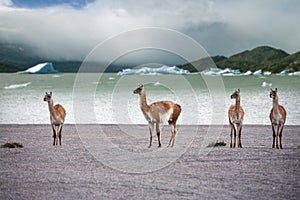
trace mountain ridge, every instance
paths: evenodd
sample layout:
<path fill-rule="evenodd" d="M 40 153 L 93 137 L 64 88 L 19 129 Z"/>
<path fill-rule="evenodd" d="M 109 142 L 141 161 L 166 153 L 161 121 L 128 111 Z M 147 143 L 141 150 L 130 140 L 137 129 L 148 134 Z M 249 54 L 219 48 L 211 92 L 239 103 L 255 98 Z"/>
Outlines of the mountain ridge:
<path fill-rule="evenodd" d="M 300 71 L 300 51 L 292 54 L 289 54 L 282 50 L 278 49 L 268 46 L 260 46 L 250 50 L 246 50 L 228 57 L 222 56 L 212 56 L 211 58 L 214 62 L 217 67 L 223 69 L 228 68 L 241 70 L 239 71 L 243 72 L 247 72 L 248 70 L 255 71 L 260 69 L 263 71 L 269 71 L 273 73 L 278 73 L 284 70 L 291 72 Z M 208 58 L 203 58 L 196 61 L 179 66 L 190 71 L 194 72 L 197 70 L 203 70 L 203 68 L 212 68 L 216 66 L 211 66 L 211 60 Z"/>
<path fill-rule="evenodd" d="M 281 49 L 277 49 L 269 46 L 259 46 L 250 50 L 246 50 L 228 57 L 220 55 L 204 58 L 188 63 L 181 65 L 176 65 L 178 67 L 191 72 L 195 72 L 215 67 L 223 69 L 228 68 L 241 70 L 241 72 L 245 72 L 249 70 L 254 71 L 258 70 L 269 71 L 273 73 L 278 73 L 284 70 L 291 72 L 300 71 L 300 51 L 292 54 L 289 54 Z M 45 62 L 52 62 L 54 66 L 59 72 L 68 73 L 76 73 L 79 69 L 82 63 L 80 60 L 63 60 L 65 59 L 54 60 L 36 55 L 30 47 L 19 45 L 6 44 L 0 43 L 0 73 L 11 73 L 24 70 L 37 64 Z M 105 72 L 118 72 L 125 68 L 133 68 L 130 66 L 110 65 Z M 213 60 L 216 65 L 211 65 Z"/>

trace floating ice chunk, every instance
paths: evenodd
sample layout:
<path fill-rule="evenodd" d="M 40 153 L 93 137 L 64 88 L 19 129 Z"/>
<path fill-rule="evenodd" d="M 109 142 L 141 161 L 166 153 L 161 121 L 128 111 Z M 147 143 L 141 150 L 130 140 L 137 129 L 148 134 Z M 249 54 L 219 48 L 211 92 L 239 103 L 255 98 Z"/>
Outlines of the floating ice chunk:
<path fill-rule="evenodd" d="M 298 71 L 296 72 L 288 73 L 289 76 L 300 76 L 300 71 Z"/>
<path fill-rule="evenodd" d="M 248 71 L 242 74 L 243 75 L 247 76 L 248 75 L 252 75 L 252 71 L 248 70 Z"/>
<path fill-rule="evenodd" d="M 205 70 L 201 72 L 201 74 L 206 75 L 216 75 L 231 76 L 241 75 L 240 71 L 238 70 L 233 69 L 229 68 L 224 69 L 216 68 L 212 68 Z"/>
<path fill-rule="evenodd" d="M 222 70 L 218 68 L 211 68 L 209 69 L 203 70 L 201 73 L 201 74 L 206 75 L 219 75 L 219 72 Z"/>
<path fill-rule="evenodd" d="M 19 88 L 26 87 L 32 83 L 30 82 L 26 82 L 28 83 L 18 84 L 14 84 L 7 86 L 4 87 L 4 89 L 14 89 Z"/>
<path fill-rule="evenodd" d="M 256 71 L 252 74 L 254 75 L 258 75 L 258 76 L 262 75 L 262 70 L 260 69 Z"/>
<path fill-rule="evenodd" d="M 51 63 L 41 63 L 39 64 L 34 66 L 27 69 L 28 70 L 17 72 L 19 74 L 47 74 L 58 73 L 58 71 L 54 69 L 53 64 Z"/>
<path fill-rule="evenodd" d="M 169 74 L 189 74 L 191 73 L 187 70 L 186 70 L 179 68 L 176 66 L 171 67 L 167 66 L 164 65 L 164 66 L 157 68 L 143 67 L 139 69 L 124 69 L 116 74 L 119 75 L 152 75 Z"/>
<path fill-rule="evenodd" d="M 271 72 L 267 71 L 263 72 L 264 77 L 265 76 L 268 76 L 272 74 Z"/>
<path fill-rule="evenodd" d="M 272 83 L 263 82 L 262 85 L 262 87 L 267 87 L 267 86 L 271 87 L 272 85 Z"/>
<path fill-rule="evenodd" d="M 152 85 L 157 86 L 161 85 L 160 82 L 156 82 Z"/>
<path fill-rule="evenodd" d="M 231 69 L 232 68 L 227 68 L 225 69 L 220 71 L 219 74 L 223 75 L 228 76 L 240 75 L 241 74 L 239 70 Z"/>
<path fill-rule="evenodd" d="M 225 76 L 231 76 L 252 75 L 262 75 L 262 70 L 258 70 L 253 73 L 250 71 L 245 72 L 247 73 L 241 73 L 240 70 L 233 69 L 229 68 L 222 69 L 218 68 L 212 68 L 206 69 L 200 72 L 196 72 L 192 73 L 187 70 L 182 69 L 176 66 L 170 67 L 164 65 L 164 66 L 157 68 L 144 67 L 137 69 L 124 69 L 116 74 L 119 75 L 150 75 L 171 74 L 180 74 L 184 75 L 193 74 L 199 74 L 209 76 L 214 76 L 218 75 Z M 267 73 L 267 75 L 272 73 L 270 72 L 265 72 Z"/>
<path fill-rule="evenodd" d="M 279 73 L 275 75 L 278 75 L 283 76 L 288 75 L 288 72 L 285 70 L 284 70 Z"/>

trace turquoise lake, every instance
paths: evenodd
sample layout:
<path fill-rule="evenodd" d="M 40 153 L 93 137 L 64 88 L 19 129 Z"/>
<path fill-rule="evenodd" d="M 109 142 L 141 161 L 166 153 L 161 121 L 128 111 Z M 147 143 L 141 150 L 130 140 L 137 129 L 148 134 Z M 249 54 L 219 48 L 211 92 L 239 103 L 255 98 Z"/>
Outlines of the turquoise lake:
<path fill-rule="evenodd" d="M 139 97 L 133 94 L 133 90 L 141 83 L 145 85 L 148 103 L 163 100 L 171 100 L 178 103 L 182 106 L 182 113 L 178 124 L 228 124 L 227 111 L 229 107 L 235 101 L 230 99 L 230 95 L 239 87 L 241 91 L 241 104 L 245 111 L 245 119 L 244 124 L 270 124 L 269 113 L 272 106 L 272 101 L 269 97 L 270 88 L 278 88 L 279 103 L 285 107 L 287 112 L 287 125 L 300 125 L 300 76 L 280 76 L 276 75 L 264 76 L 213 76 L 191 75 L 127 75 L 121 76 L 112 73 L 96 74 L 76 74 L 52 74 L 42 75 L 0 74 L 0 102 L 1 107 L 0 124 L 49 124 L 49 113 L 47 103 L 42 100 L 45 92 L 53 92 L 54 103 L 59 103 L 64 106 L 67 111 L 66 124 L 78 123 L 115 124 L 147 124 L 139 108 Z"/>

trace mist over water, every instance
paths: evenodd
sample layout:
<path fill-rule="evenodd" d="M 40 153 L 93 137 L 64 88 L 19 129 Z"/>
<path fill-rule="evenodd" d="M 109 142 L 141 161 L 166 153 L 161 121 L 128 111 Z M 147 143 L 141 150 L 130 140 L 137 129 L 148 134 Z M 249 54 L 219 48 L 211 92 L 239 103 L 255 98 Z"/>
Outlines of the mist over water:
<path fill-rule="evenodd" d="M 287 111 L 287 119 L 286 124 L 291 125 L 299 125 L 300 111 L 300 80 L 298 76 L 279 76 L 275 75 L 267 76 L 237 76 L 215 77 L 216 80 L 221 78 L 225 86 L 217 85 L 208 87 L 201 75 L 143 75 L 119 76 L 116 74 L 106 73 L 108 74 L 100 74 L 98 81 L 90 81 L 89 77 L 93 74 L 86 74 L 86 81 L 80 85 L 82 93 L 74 96 L 84 99 L 85 91 L 89 91 L 88 88 L 95 87 L 93 103 L 92 107 L 96 116 L 96 122 L 89 123 L 110 124 L 147 124 L 139 107 L 139 96 L 133 94 L 133 90 L 137 87 L 138 83 L 143 83 L 145 86 L 148 104 L 156 101 L 165 100 L 170 100 L 180 104 L 182 107 L 182 113 L 178 124 L 198 124 L 202 125 L 219 123 L 212 120 L 214 115 L 220 115 L 223 124 L 228 124 L 227 111 L 229 107 L 235 101 L 230 99 L 230 96 L 235 89 L 240 88 L 241 92 L 241 104 L 244 108 L 245 112 L 245 119 L 244 124 L 259 124 L 266 125 L 270 124 L 269 119 L 269 113 L 272 106 L 272 101 L 269 97 L 270 88 L 278 88 L 279 104 L 283 105 Z M 46 91 L 53 92 L 54 103 L 59 103 L 63 105 L 67 111 L 66 124 L 81 123 L 74 120 L 73 89 L 77 74 L 33 75 L 5 74 L 0 74 L 0 103 L 1 107 L 0 120 L 0 124 L 49 124 L 49 113 L 47 103 L 43 101 L 43 97 Z M 215 110 L 211 93 L 215 93 L 224 99 L 225 108 L 219 110 Z"/>

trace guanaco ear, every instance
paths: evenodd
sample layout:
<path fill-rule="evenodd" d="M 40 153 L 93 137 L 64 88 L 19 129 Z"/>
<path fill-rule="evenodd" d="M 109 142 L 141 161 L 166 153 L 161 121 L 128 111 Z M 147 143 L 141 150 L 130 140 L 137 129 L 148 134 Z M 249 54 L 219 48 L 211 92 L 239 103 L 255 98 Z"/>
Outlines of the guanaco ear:
<path fill-rule="evenodd" d="M 238 88 L 237 92 L 238 90 L 238 93 L 240 93 L 240 89 Z"/>
<path fill-rule="evenodd" d="M 139 83 L 138 86 L 139 87 L 144 87 L 143 84 Z"/>
<path fill-rule="evenodd" d="M 50 95 L 52 96 L 52 91 L 50 91 Z"/>
<path fill-rule="evenodd" d="M 277 92 L 277 88 L 275 88 L 276 93 Z"/>

